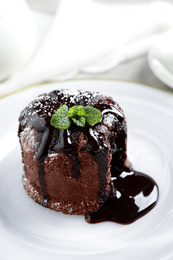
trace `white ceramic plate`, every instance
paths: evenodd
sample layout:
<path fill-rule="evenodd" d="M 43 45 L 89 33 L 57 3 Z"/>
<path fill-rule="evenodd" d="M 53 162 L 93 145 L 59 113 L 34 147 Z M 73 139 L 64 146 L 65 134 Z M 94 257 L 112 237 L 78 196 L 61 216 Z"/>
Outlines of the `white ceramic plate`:
<path fill-rule="evenodd" d="M 156 89 L 138 84 L 111 80 L 79 80 L 48 84 L 29 89 L 8 97 L 0 101 L 0 120 L 1 124 L 0 131 L 0 259 L 17 260 L 33 260 L 37 259 L 48 260 L 61 259 L 65 260 L 92 259 L 98 260 L 107 259 L 173 259 L 173 188 L 173 110 L 173 95 Z M 38 94 L 58 88 L 72 88 L 101 91 L 113 97 L 124 109 L 127 118 L 128 126 L 128 155 L 135 169 L 146 173 L 155 179 L 159 187 L 160 193 L 159 201 L 155 208 L 146 215 L 132 224 L 128 225 L 123 225 L 107 222 L 96 224 L 89 224 L 85 222 L 84 217 L 80 216 L 70 216 L 51 211 L 37 204 L 30 199 L 25 192 L 22 185 L 22 170 L 20 150 L 17 136 L 18 118 L 20 112 L 26 105 L 30 101 L 35 98 Z"/>

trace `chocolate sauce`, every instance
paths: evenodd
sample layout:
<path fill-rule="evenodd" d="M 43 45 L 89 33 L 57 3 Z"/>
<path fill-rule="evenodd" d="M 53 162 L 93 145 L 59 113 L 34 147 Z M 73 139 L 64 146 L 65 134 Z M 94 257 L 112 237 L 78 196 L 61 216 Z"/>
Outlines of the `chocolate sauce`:
<path fill-rule="evenodd" d="M 77 134 L 78 136 L 78 132 L 74 129 L 72 129 L 72 126 L 70 129 L 64 130 L 65 129 L 55 130 L 59 132 L 59 137 L 55 140 L 52 141 L 51 145 L 53 146 L 53 150 L 56 152 L 61 153 L 65 153 L 68 158 L 73 162 L 72 175 L 73 178 L 78 179 L 80 176 L 80 161 L 78 158 L 77 152 L 76 150 L 78 139 Z"/>
<path fill-rule="evenodd" d="M 154 180 L 150 177 L 145 174 L 139 172 L 133 171 L 122 171 L 121 174 L 114 178 L 112 178 L 112 193 L 98 211 L 87 214 L 85 218 L 88 223 L 96 223 L 106 221 L 111 221 L 122 224 L 129 224 L 133 222 L 147 213 L 155 206 L 158 200 L 158 187 Z"/>
<path fill-rule="evenodd" d="M 44 207 L 48 207 L 48 205 L 50 198 L 48 193 L 47 190 L 44 177 L 44 160 L 47 155 L 47 154 L 49 143 L 50 138 L 49 140 L 50 131 L 48 127 L 47 128 L 45 122 L 44 118 L 36 118 L 36 119 L 32 121 L 32 125 L 35 129 L 37 132 L 37 151 L 35 155 L 35 156 L 38 161 L 39 171 L 39 178 L 40 184 L 42 188 L 43 193 L 42 204 Z"/>
<path fill-rule="evenodd" d="M 19 118 L 20 124 L 18 135 L 20 136 L 21 133 L 27 125 L 32 125 L 33 127 L 37 132 L 37 144 L 35 156 L 38 162 L 39 171 L 38 175 L 40 184 L 42 188 L 43 195 L 42 202 L 41 204 L 45 207 L 48 207 L 48 205 L 50 198 L 48 193 L 47 190 L 44 177 L 45 174 L 44 169 L 44 160 L 48 153 L 48 149 L 50 144 L 52 133 L 52 129 L 49 125 L 50 117 L 51 119 L 50 113 L 48 116 L 47 112 L 51 112 L 56 111 L 57 104 L 54 103 L 56 102 L 50 102 L 53 104 L 49 105 L 50 99 L 51 98 L 44 95 L 43 94 L 42 98 L 35 100 L 28 105 L 21 113 Z"/>

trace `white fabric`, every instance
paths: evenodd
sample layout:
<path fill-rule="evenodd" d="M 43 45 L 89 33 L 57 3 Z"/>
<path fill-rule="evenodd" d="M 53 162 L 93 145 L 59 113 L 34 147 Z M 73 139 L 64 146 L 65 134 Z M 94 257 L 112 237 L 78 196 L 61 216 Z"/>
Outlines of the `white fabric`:
<path fill-rule="evenodd" d="M 91 73 L 96 73 L 108 70 L 116 66 L 121 62 L 146 53 L 151 42 L 155 36 L 173 27 L 173 4 L 163 1 L 155 1 L 148 3 L 116 3 L 116 4 L 93 0 L 62 0 L 58 6 L 57 12 L 55 16 L 53 24 L 47 36 L 38 50 L 28 64 L 5 82 L 0 84 L 0 95 L 28 85 L 53 79 L 58 79 L 67 75 L 72 75 L 82 70 Z"/>

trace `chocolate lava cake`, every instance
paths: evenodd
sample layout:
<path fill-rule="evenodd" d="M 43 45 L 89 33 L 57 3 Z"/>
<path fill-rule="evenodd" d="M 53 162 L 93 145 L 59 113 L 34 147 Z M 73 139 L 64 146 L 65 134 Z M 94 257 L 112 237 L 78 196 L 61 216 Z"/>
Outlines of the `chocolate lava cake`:
<path fill-rule="evenodd" d="M 127 136 L 126 121 L 123 111 L 113 99 L 98 92 L 92 92 L 80 90 L 55 90 L 53 92 L 42 94 L 29 104 L 21 113 L 19 119 L 19 128 L 18 133 L 22 151 L 22 159 L 24 167 L 23 184 L 26 191 L 33 200 L 44 206 L 56 211 L 60 211 L 66 214 L 71 214 L 84 215 L 90 212 L 96 211 L 101 207 L 112 192 L 111 175 L 111 167 L 114 167 L 114 172 L 119 172 L 125 167 L 129 166 L 126 154 L 126 140 Z M 51 118 L 58 108 L 62 107 L 65 103 L 69 108 L 78 105 L 86 106 L 88 105 L 101 111 L 102 115 L 102 119 L 94 125 L 88 125 L 81 127 L 73 124 L 67 129 L 60 129 L 53 127 L 50 123 Z"/>

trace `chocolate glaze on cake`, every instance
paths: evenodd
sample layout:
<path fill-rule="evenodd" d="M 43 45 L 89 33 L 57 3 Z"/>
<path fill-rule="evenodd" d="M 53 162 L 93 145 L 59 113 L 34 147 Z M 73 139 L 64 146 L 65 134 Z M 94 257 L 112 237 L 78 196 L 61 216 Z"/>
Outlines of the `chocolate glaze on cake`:
<path fill-rule="evenodd" d="M 115 101 L 108 97 L 102 95 L 102 93 L 71 90 L 58 90 L 40 96 L 29 104 L 21 113 L 19 119 L 19 136 L 21 145 L 24 168 L 23 184 L 29 196 L 37 202 L 44 206 L 54 210 L 69 214 L 73 214 L 86 215 L 86 220 L 91 223 L 99 222 L 105 220 L 109 220 L 121 223 L 129 223 L 133 221 L 149 210 L 155 205 L 158 198 L 158 191 L 157 186 L 152 179 L 138 173 L 130 173 L 131 169 L 126 153 L 126 142 L 127 134 L 126 121 L 123 111 Z M 72 124 L 68 130 L 54 128 L 50 124 L 50 120 L 55 111 L 65 103 L 69 108 L 75 105 L 89 105 L 102 111 L 103 118 L 100 122 L 93 126 L 79 127 Z M 151 203 L 146 204 L 146 209 L 136 211 L 135 205 L 129 206 L 129 199 L 134 205 L 135 197 L 139 194 L 139 190 L 143 193 L 146 187 L 150 187 L 146 196 L 154 194 L 154 198 Z M 125 208 L 131 208 L 131 217 Z M 137 183 L 133 187 L 133 189 L 129 188 L 131 183 Z M 126 178 L 121 178 L 126 171 L 127 174 Z M 124 204 L 125 206 L 124 210 L 120 210 Z M 120 193 L 123 199 L 119 200 Z M 125 194 L 125 189 L 130 191 Z M 114 181 L 110 178 L 114 176 Z M 156 189 L 156 194 L 152 191 Z"/>

